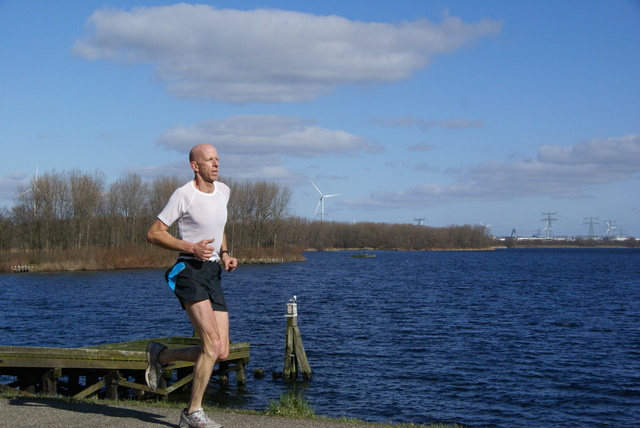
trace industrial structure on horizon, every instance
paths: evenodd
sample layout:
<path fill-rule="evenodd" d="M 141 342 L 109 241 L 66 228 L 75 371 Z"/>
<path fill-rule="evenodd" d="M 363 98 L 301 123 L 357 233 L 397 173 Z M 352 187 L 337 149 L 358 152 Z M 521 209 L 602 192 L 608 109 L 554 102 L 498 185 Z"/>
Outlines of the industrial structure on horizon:
<path fill-rule="evenodd" d="M 571 241 L 587 239 L 609 241 L 624 241 L 628 239 L 634 239 L 636 238 L 628 235 L 626 230 L 622 229 L 615 225 L 615 220 L 605 220 L 606 232 L 597 235 L 595 226 L 600 224 L 599 217 L 585 217 L 583 224 L 588 226 L 588 233 L 585 235 L 577 235 L 573 236 L 565 235 L 556 235 L 554 232 L 553 223 L 559 219 L 556 218 L 557 212 L 542 212 L 543 218 L 541 221 L 545 223 L 545 227 L 530 235 L 518 235 L 516 228 L 513 228 L 510 236 L 496 237 L 498 239 L 503 240 L 509 238 L 519 240 L 548 240 Z M 423 226 L 425 217 L 413 218 L 413 221 L 419 226 Z M 489 226 L 481 222 L 479 224 L 484 228 L 485 234 L 490 235 L 489 230 Z"/>

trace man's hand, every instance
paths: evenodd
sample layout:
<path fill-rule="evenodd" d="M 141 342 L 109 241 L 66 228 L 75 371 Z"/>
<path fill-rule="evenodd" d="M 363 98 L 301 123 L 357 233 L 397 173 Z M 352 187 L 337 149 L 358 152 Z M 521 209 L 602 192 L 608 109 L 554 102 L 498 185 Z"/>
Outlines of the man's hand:
<path fill-rule="evenodd" d="M 238 262 L 236 258 L 230 256 L 228 252 L 224 252 L 221 258 L 224 268 L 227 272 L 231 272 L 238 266 Z"/>
<path fill-rule="evenodd" d="M 211 239 L 209 240 L 203 240 L 195 244 L 194 248 L 193 253 L 198 259 L 203 260 L 207 260 L 211 258 L 215 249 L 211 246 L 209 244 L 213 243 L 215 239 Z"/>

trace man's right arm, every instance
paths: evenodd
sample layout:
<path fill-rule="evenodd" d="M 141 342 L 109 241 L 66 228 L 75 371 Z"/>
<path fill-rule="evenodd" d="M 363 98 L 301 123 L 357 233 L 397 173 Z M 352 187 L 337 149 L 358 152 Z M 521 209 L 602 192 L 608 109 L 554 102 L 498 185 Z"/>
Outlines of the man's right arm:
<path fill-rule="evenodd" d="M 205 260 L 209 259 L 213 253 L 213 248 L 208 244 L 213 243 L 214 239 L 201 241 L 197 243 L 190 243 L 176 238 L 168 232 L 168 226 L 158 219 L 157 218 L 150 228 L 147 233 L 147 240 L 148 242 L 166 249 L 193 254 L 198 258 Z"/>
<path fill-rule="evenodd" d="M 193 253 L 192 248 L 189 247 L 187 242 L 177 239 L 168 232 L 168 226 L 158 219 L 157 218 L 150 228 L 147 233 L 147 240 L 148 242 L 169 250 Z"/>

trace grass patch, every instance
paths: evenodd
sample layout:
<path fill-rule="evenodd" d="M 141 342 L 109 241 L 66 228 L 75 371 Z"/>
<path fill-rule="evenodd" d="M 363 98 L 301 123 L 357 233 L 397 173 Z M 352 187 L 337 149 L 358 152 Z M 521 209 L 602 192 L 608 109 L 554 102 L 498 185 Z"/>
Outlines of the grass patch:
<path fill-rule="evenodd" d="M 279 401 L 271 400 L 268 407 L 264 413 L 269 416 L 275 416 L 291 418 L 297 418 L 301 419 L 308 418 L 315 418 L 315 412 L 301 393 L 295 390 L 291 390 L 281 395 Z"/>

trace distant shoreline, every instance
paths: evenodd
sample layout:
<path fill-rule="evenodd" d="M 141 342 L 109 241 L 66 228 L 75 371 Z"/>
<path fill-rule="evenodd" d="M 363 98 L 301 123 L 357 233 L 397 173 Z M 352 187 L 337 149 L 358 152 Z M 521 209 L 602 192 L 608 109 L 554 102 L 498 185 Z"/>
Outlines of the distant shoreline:
<path fill-rule="evenodd" d="M 58 252 L 54 257 L 50 257 L 45 253 L 36 256 L 32 254 L 4 253 L 0 267 L 0 273 L 57 272 L 83 272 L 106 271 L 134 269 L 161 269 L 170 267 L 175 261 L 175 255 L 170 253 L 150 252 L 134 257 L 128 256 L 126 251 L 111 250 L 107 254 L 91 252 L 87 252 L 80 254 L 73 252 L 62 253 Z M 534 243 L 529 242 L 525 243 L 520 242 L 510 245 L 497 245 L 481 248 L 434 248 L 430 249 L 368 248 L 367 251 L 427 251 L 490 251 L 514 249 L 582 249 L 586 250 L 601 249 L 627 249 L 640 248 L 636 245 L 627 245 L 623 242 L 617 245 L 612 243 L 589 245 L 583 245 L 565 242 L 553 243 L 546 242 Z M 247 257 L 238 256 L 240 265 L 278 264 L 305 261 L 304 252 L 341 251 L 347 252 L 362 251 L 362 248 L 341 248 L 317 249 L 309 248 L 302 250 L 278 254 L 271 253 L 259 254 L 252 254 Z"/>

